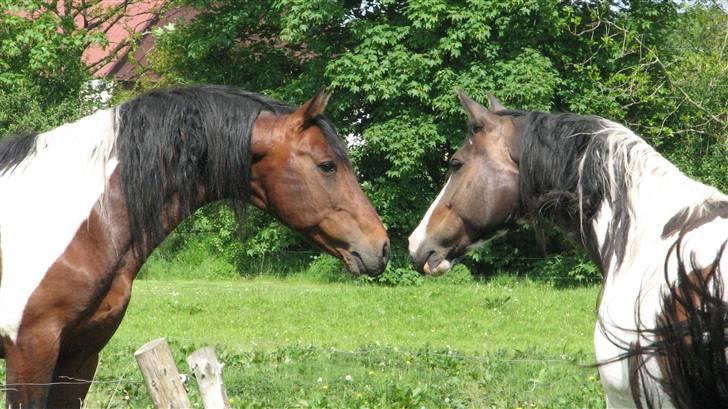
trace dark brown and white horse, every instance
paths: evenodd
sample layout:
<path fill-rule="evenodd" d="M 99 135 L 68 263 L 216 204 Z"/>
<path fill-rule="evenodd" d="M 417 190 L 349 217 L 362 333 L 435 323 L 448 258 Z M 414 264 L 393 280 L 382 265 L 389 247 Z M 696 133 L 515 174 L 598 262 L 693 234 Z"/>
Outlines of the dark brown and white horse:
<path fill-rule="evenodd" d="M 691 408 L 728 407 L 728 367 L 726 357 L 728 310 L 723 286 L 728 270 L 726 243 L 728 236 L 728 196 L 711 187 L 690 179 L 629 129 L 599 117 L 505 110 L 492 96 L 489 111 L 461 92 L 459 97 L 469 117 L 468 134 L 464 145 L 451 157 L 448 181 L 409 240 L 409 250 L 418 270 L 437 275 L 447 271 L 454 260 L 482 240 L 526 217 L 538 227 L 545 221 L 553 222 L 582 242 L 603 273 L 604 283 L 595 332 L 595 352 L 609 408 L 648 407 L 680 407 Z"/>
<path fill-rule="evenodd" d="M 0 140 L 0 229 L 2 240 L 2 280 L 0 286 L 0 331 L 7 367 L 7 404 L 13 408 L 78 407 L 89 389 L 88 381 L 95 373 L 98 355 L 118 327 L 130 299 L 132 282 L 148 254 L 191 212 L 208 202 L 230 199 L 242 208 L 247 201 L 269 212 L 326 251 L 343 260 L 352 274 L 381 274 L 389 258 L 389 240 L 380 219 L 362 191 L 333 125 L 322 114 L 329 96 L 323 91 L 297 109 L 249 92 L 226 87 L 204 86 L 152 92 L 111 109 L 104 110 L 42 134 Z"/>

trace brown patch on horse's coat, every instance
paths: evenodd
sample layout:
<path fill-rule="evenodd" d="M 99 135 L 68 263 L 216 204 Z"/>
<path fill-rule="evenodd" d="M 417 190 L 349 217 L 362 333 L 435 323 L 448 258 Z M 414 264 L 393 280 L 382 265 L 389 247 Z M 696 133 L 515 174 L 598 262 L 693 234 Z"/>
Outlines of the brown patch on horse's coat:
<path fill-rule="evenodd" d="M 684 323 L 689 319 L 688 306 L 688 301 L 690 307 L 699 310 L 701 306 L 703 292 L 713 277 L 713 272 L 716 267 L 712 264 L 701 269 L 690 272 L 686 276 L 688 281 L 687 285 L 680 285 L 675 284 L 669 296 L 675 302 L 668 305 L 674 306 L 673 310 L 664 310 L 657 318 L 657 324 L 658 330 L 665 327 L 668 322 Z M 691 338 L 686 336 L 687 343 L 691 344 Z M 688 294 L 684 293 L 687 288 Z"/>
<path fill-rule="evenodd" d="M 701 205 L 684 208 L 667 221 L 663 229 L 661 237 L 664 239 L 674 234 L 688 232 L 697 228 L 718 218 L 728 219 L 728 202 L 724 201 L 707 201 Z"/>
<path fill-rule="evenodd" d="M 96 360 L 97 354 L 105 345 L 120 323 L 127 306 L 131 290 L 131 281 L 141 263 L 132 259 L 125 198 L 120 187 L 119 168 L 111 177 L 105 198 L 96 203 L 89 217 L 80 227 L 64 252 L 50 268 L 28 302 L 24 312 L 16 343 L 5 341 L 8 357 L 8 383 L 63 381 L 67 377 L 92 380 L 97 365 L 79 365 L 78 361 Z M 30 386 L 18 391 L 8 390 L 8 402 L 35 402 L 38 406 L 61 407 L 77 407 L 91 384 L 86 383 L 76 385 Z"/>

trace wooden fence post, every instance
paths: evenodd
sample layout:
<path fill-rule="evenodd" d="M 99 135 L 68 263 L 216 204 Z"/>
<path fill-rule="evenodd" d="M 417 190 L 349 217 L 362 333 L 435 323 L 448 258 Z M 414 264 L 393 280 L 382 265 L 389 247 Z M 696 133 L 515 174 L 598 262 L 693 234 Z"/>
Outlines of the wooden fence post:
<path fill-rule="evenodd" d="M 209 409 L 230 409 L 230 405 L 223 381 L 222 371 L 224 364 L 219 362 L 212 347 L 204 347 L 192 353 L 187 359 L 188 366 L 197 380 L 204 408 Z"/>
<path fill-rule="evenodd" d="M 161 409 L 186 409 L 192 406 L 181 380 L 168 344 L 165 337 L 148 342 L 135 352 L 135 356 L 144 378 L 149 393 L 156 408 Z"/>

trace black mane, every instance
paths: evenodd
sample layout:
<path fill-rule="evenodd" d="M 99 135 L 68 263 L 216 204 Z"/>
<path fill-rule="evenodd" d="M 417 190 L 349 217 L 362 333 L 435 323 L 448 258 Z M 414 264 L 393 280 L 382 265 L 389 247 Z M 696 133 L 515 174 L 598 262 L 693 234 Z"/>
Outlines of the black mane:
<path fill-rule="evenodd" d="M 244 213 L 244 206 L 248 199 L 251 158 L 250 139 L 255 120 L 263 110 L 279 114 L 294 113 L 294 108 L 257 94 L 223 86 L 200 86 L 150 92 L 117 107 L 116 127 L 118 156 L 120 161 L 122 181 L 128 204 L 131 233 L 134 245 L 140 248 L 160 242 L 165 236 L 163 205 L 174 197 L 182 217 L 189 215 L 198 203 L 201 192 L 209 199 L 232 199 L 240 216 Z M 345 149 L 330 121 L 320 116 L 316 122 L 337 155 L 346 158 Z"/>
<path fill-rule="evenodd" d="M 530 112 L 522 115 L 520 145 L 520 192 L 522 212 L 539 225 L 545 220 L 552 221 L 573 233 L 579 234 L 588 250 L 603 261 L 602 271 L 607 272 L 609 260 L 616 254 L 617 262 L 623 259 L 630 222 L 626 192 L 626 169 L 628 158 L 616 157 L 621 163 L 612 164 L 614 180 L 609 180 L 609 148 L 603 118 L 566 113 L 553 114 L 537 112 Z M 610 200 L 614 216 L 603 248 L 596 249 L 596 239 L 587 227 L 597 214 L 600 204 L 606 199 Z M 610 186 L 623 196 L 618 200 L 610 197 Z"/>
<path fill-rule="evenodd" d="M 38 134 L 29 132 L 27 133 L 7 136 L 0 139 L 0 175 L 11 171 L 26 158 L 34 154 L 36 150 L 36 141 Z"/>

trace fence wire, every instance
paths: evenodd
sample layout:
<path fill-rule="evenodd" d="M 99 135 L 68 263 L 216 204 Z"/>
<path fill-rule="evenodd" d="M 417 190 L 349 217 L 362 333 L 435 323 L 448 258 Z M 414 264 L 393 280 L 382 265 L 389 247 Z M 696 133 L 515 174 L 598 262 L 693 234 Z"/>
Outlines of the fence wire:
<path fill-rule="evenodd" d="M 562 353 L 558 357 L 538 359 L 534 358 L 500 358 L 484 355 L 475 355 L 462 353 L 452 350 L 446 351 L 425 351 L 423 356 L 432 357 L 447 358 L 465 361 L 495 364 L 513 364 L 572 365 L 590 370 L 594 362 L 586 363 L 580 363 L 566 353 Z M 108 379 L 85 379 L 66 376 L 59 376 L 62 380 L 44 383 L 31 382 L 19 383 L 0 384 L 0 391 L 14 391 L 16 387 L 32 386 L 77 385 L 81 384 L 100 385 L 118 385 L 122 384 L 137 385 L 145 384 L 142 380 L 128 378 Z M 375 350 L 345 350 L 334 348 L 325 348 L 301 345 L 302 350 L 309 351 L 324 355 L 331 354 L 345 356 L 364 356 L 381 354 L 392 355 L 398 355 L 403 358 L 414 358 L 423 354 L 423 350 L 410 350 L 393 347 L 379 347 Z M 169 337 L 172 342 L 193 345 L 201 344 L 200 340 L 195 340 L 173 337 Z M 255 350 L 233 349 L 232 353 L 252 353 L 261 352 Z M 264 354 L 275 354 L 276 350 L 271 351 L 263 351 Z M 183 370 L 179 374 L 189 377 Z M 218 346 L 225 347 L 223 344 Z M 103 365 L 102 361 L 99 366 Z"/>

